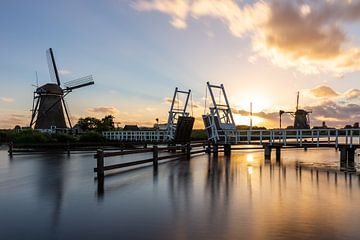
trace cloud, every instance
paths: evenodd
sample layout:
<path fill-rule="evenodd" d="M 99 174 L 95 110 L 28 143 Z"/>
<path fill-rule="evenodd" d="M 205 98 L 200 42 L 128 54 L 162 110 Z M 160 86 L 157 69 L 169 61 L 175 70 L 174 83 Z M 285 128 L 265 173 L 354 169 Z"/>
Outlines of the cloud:
<path fill-rule="evenodd" d="M 356 0 L 348 1 L 331 1 L 327 0 L 317 1 L 310 1 L 306 4 L 302 1 L 285 1 L 281 0 L 261 1 L 251 4 L 245 4 L 241 5 L 234 0 L 139 0 L 131 5 L 138 11 L 158 11 L 170 15 L 172 26 L 186 29 L 188 18 L 198 19 L 202 17 L 210 17 L 222 21 L 233 36 L 238 37 L 250 36 L 252 42 L 253 50 L 256 55 L 267 59 L 274 64 L 283 68 L 294 68 L 303 73 L 312 74 L 323 72 L 329 72 L 337 75 L 347 72 L 360 70 L 360 48 L 353 45 L 345 31 L 346 24 L 354 24 L 360 20 L 360 1 Z"/>
<path fill-rule="evenodd" d="M 171 16 L 171 20 L 170 23 L 176 28 L 183 29 L 187 27 L 186 19 L 188 15 L 189 11 L 189 0 L 155 0 L 153 1 L 138 1 L 132 4 L 132 7 L 139 11 L 152 11 L 154 10 L 162 12 L 167 14 Z"/>
<path fill-rule="evenodd" d="M 319 98 L 337 100 L 352 100 L 356 99 L 360 97 L 360 90 L 355 88 L 347 90 L 348 91 L 342 92 L 344 93 L 334 91 L 331 87 L 325 85 L 321 85 L 311 89 L 305 90 L 305 92 L 314 97 Z"/>
<path fill-rule="evenodd" d="M 2 97 L 0 98 L 2 102 L 9 103 L 11 103 L 15 101 L 15 99 L 11 97 Z"/>
<path fill-rule="evenodd" d="M 327 86 L 323 85 L 321 85 L 309 90 L 310 94 L 315 97 L 322 98 L 331 98 L 339 96 L 340 95 L 331 88 Z"/>
<path fill-rule="evenodd" d="M 19 125 L 23 127 L 26 126 L 28 126 L 30 121 L 30 115 L 27 115 L 15 113 L 11 113 L 6 115 L 0 116 L 0 128 L 9 128 L 7 129 L 13 128 L 17 125 Z"/>
<path fill-rule="evenodd" d="M 93 107 L 95 108 L 90 108 L 86 110 L 90 113 L 97 114 L 107 114 L 114 115 L 118 113 L 120 111 L 115 107 Z"/>
<path fill-rule="evenodd" d="M 346 98 L 350 100 L 353 99 L 360 97 L 360 90 L 358 89 L 351 89 L 349 90 L 343 94 L 347 97 Z"/>

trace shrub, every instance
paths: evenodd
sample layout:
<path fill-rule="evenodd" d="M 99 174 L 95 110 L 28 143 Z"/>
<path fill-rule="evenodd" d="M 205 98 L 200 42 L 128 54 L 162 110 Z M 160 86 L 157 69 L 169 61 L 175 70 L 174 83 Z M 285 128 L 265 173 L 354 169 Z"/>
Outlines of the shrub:
<path fill-rule="evenodd" d="M 80 138 L 79 136 L 79 141 L 82 142 L 101 142 L 105 140 L 103 136 L 99 133 L 94 131 L 89 131 L 87 132 L 81 133 Z"/>

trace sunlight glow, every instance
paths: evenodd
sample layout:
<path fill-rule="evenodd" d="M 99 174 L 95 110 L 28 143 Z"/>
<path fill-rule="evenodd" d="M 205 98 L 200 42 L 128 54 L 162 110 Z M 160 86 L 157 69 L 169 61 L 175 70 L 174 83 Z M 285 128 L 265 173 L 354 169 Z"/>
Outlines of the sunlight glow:
<path fill-rule="evenodd" d="M 249 125 L 250 123 L 250 118 L 249 116 L 245 116 L 238 114 L 233 114 L 234 120 L 237 125 Z M 256 116 L 253 116 L 252 118 L 252 122 L 253 126 L 257 125 L 263 122 L 264 119 Z"/>

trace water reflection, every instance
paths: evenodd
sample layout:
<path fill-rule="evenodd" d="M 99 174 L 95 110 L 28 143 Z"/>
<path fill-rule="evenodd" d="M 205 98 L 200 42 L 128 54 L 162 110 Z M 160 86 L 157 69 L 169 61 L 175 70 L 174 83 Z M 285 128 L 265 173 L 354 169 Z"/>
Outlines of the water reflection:
<path fill-rule="evenodd" d="M 83 238 L 87 239 L 110 238 L 139 239 L 150 237 L 156 239 L 182 239 L 186 238 L 199 239 L 285 239 L 289 237 L 302 239 L 309 238 L 337 239 L 356 238 L 360 233 L 357 223 L 360 211 L 356 206 L 360 200 L 360 176 L 354 170 L 358 169 L 358 158 L 352 165 L 341 168 L 337 152 L 331 151 L 309 151 L 284 151 L 280 161 L 264 160 L 263 152 L 237 152 L 228 157 L 222 155 L 214 156 L 204 155 L 193 158 L 189 161 L 176 161 L 160 164 L 156 170 L 151 166 L 116 172 L 106 176 L 103 182 L 99 179 L 94 182 L 93 168 L 95 163 L 91 156 L 39 155 L 31 158 L 15 156 L 10 165 L 1 159 L 0 194 L 0 205 L 1 214 L 0 223 L 4 228 L 2 232 L 4 239 L 26 238 L 25 231 L 12 231 L 16 225 L 23 229 L 33 229 L 34 238 Z M 15 206 L 21 210 L 14 212 Z"/>

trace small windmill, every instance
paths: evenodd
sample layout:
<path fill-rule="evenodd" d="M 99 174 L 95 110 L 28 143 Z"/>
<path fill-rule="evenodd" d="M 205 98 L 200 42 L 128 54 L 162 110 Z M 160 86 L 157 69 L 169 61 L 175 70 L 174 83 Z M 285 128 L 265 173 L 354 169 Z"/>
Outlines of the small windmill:
<path fill-rule="evenodd" d="M 66 121 L 71 129 L 72 126 L 67 106 L 64 99 L 72 90 L 95 84 L 91 75 L 70 81 L 65 83 L 61 86 L 61 84 L 52 48 L 49 48 L 46 53 L 50 76 L 52 81 L 56 83 L 47 83 L 39 87 L 37 87 L 34 93 L 30 126 L 36 129 L 43 129 L 60 128 L 64 129 L 68 127 Z"/>
<path fill-rule="evenodd" d="M 290 114 L 293 118 L 294 116 L 294 126 L 292 126 L 296 129 L 310 129 L 310 115 L 308 114 L 312 113 L 312 111 L 308 111 L 303 109 L 299 109 L 299 92 L 297 92 L 297 99 L 296 110 L 295 112 L 289 111 L 285 111 L 281 110 L 279 111 L 280 121 L 280 129 L 282 126 L 281 127 L 282 121 L 282 115 L 285 113 Z"/>

